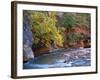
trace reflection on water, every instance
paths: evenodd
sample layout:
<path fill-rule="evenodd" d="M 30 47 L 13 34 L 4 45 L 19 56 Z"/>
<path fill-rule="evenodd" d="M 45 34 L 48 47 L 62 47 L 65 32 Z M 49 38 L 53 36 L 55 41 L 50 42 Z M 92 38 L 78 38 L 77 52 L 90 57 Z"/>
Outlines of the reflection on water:
<path fill-rule="evenodd" d="M 77 67 L 82 66 L 90 66 L 91 64 L 91 56 L 90 58 L 91 54 L 90 56 L 91 51 L 90 48 L 85 48 L 83 49 L 60 49 L 53 52 L 50 52 L 50 54 L 45 54 L 41 56 L 37 57 L 33 59 L 31 59 L 26 63 L 23 64 L 23 69 L 35 69 L 50 68 L 57 68 L 70 67 L 74 67 L 79 66 Z"/>

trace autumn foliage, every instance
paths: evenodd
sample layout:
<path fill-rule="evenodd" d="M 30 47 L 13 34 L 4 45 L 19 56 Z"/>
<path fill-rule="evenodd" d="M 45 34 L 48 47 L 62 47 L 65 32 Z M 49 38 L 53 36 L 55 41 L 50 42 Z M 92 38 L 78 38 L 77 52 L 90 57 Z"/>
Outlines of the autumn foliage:
<path fill-rule="evenodd" d="M 77 47 L 80 47 L 81 45 L 82 41 L 87 40 L 87 39 L 90 40 L 90 14 L 86 13 L 71 13 L 65 12 L 67 13 L 61 12 L 55 12 L 33 11 L 26 11 L 28 17 L 30 22 L 31 29 L 33 36 L 33 46 L 34 50 L 37 49 L 45 47 L 50 49 L 51 48 L 68 48 L 72 47 L 76 45 L 80 45 L 80 46 Z"/>

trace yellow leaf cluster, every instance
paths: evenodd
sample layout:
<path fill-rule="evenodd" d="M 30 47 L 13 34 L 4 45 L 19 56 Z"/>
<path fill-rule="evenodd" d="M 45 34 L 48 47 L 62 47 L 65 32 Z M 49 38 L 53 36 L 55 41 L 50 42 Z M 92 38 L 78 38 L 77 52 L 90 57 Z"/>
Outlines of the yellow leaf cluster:
<path fill-rule="evenodd" d="M 63 46 L 63 38 L 61 34 L 60 35 L 60 31 L 56 26 L 56 20 L 57 22 L 55 15 L 56 17 L 56 13 L 54 12 L 44 12 L 46 13 L 42 12 L 35 12 L 31 14 L 31 18 L 32 24 L 31 22 L 33 35 L 34 40 L 34 44 L 35 42 L 36 44 L 40 42 L 40 41 L 44 44 L 45 44 L 46 47 L 48 47 L 52 45 L 51 42 L 52 44 L 52 40 L 56 45 L 61 46 Z"/>

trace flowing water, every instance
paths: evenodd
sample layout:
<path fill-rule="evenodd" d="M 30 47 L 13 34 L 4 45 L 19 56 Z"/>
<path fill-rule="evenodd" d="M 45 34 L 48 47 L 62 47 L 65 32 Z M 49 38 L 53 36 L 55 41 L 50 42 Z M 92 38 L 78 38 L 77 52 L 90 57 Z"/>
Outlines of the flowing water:
<path fill-rule="evenodd" d="M 81 49 L 80 48 L 76 49 L 59 49 L 49 53 L 50 54 L 43 54 L 42 56 L 36 57 L 33 59 L 31 59 L 27 62 L 23 64 L 23 69 L 35 69 L 50 68 L 57 68 L 72 67 L 76 67 L 87 66 L 91 66 L 91 56 L 90 52 L 91 54 L 91 49 L 89 48 L 85 48 Z"/>

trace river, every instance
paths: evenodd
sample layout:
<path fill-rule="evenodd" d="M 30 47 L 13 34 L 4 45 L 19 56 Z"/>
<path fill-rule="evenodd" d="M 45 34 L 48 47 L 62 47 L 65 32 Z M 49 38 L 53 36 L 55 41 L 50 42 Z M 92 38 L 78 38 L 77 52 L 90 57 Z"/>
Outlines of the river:
<path fill-rule="evenodd" d="M 91 48 L 79 48 L 75 49 L 59 49 L 49 53 L 50 54 L 44 54 L 41 56 L 36 57 L 33 59 L 31 59 L 27 62 L 23 64 L 23 69 L 37 69 L 52 68 L 57 68 L 72 67 L 76 67 L 87 66 L 91 66 Z"/>

